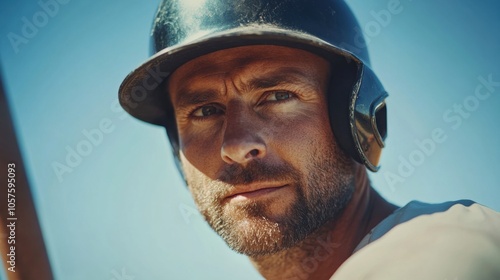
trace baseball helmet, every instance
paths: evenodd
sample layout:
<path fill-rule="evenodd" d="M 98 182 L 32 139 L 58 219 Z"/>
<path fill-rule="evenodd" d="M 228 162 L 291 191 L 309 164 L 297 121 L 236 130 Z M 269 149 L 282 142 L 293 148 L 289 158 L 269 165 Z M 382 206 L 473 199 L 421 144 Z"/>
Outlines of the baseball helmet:
<path fill-rule="evenodd" d="M 159 6 L 153 25 L 151 36 L 151 49 L 152 57 L 128 75 L 121 84 L 119 91 L 119 101 L 123 108 L 134 117 L 147 122 L 165 127 L 169 138 L 177 165 L 182 173 L 179 163 L 179 140 L 173 108 L 165 84 L 170 74 L 183 64 L 195 58 L 216 51 L 240 46 L 259 45 L 273 45 L 290 47 L 305 50 L 331 61 L 331 80 L 327 95 L 329 114 L 332 130 L 341 148 L 354 159 L 375 173 L 379 168 L 378 164 L 387 133 L 386 109 L 385 100 L 388 95 L 370 67 L 368 52 L 357 21 L 347 4 L 340 0 L 165 0 Z"/>

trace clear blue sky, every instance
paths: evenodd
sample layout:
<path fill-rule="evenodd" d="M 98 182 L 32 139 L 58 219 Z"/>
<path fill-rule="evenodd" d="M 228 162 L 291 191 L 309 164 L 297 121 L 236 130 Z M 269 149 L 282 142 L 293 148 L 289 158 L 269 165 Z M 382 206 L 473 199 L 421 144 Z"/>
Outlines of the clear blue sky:
<path fill-rule="evenodd" d="M 173 164 L 169 146 L 163 130 L 130 118 L 117 105 L 117 90 L 123 78 L 148 57 L 150 28 L 158 1 L 96 1 L 68 0 L 46 17 L 37 1 L 2 1 L 0 5 L 0 43 L 1 65 L 20 141 L 54 273 L 58 279 L 120 279 L 127 275 L 140 279 L 260 279 L 245 257 L 235 254 L 212 232 L 199 215 Z M 389 135 L 380 173 L 370 175 L 374 186 L 390 201 L 402 205 L 413 199 L 432 202 L 469 198 L 500 211 L 500 150 L 499 145 L 500 87 L 482 88 L 480 98 L 474 96 L 482 78 L 500 82 L 500 3 L 492 0 L 479 1 L 453 0 L 420 1 L 400 0 L 396 13 L 382 20 L 380 16 L 393 0 L 348 0 L 368 37 L 372 65 L 389 93 Z M 59 176 L 53 169 L 59 163 L 69 166 Z M 71 153 L 78 148 L 87 155 L 78 158 Z M 93 135 L 94 143 L 89 142 L 86 135 Z M 96 134 L 96 129 L 102 129 L 102 138 Z M 38 26 L 27 27 L 35 20 Z M 463 112 L 457 111 L 458 105 L 463 106 Z"/>

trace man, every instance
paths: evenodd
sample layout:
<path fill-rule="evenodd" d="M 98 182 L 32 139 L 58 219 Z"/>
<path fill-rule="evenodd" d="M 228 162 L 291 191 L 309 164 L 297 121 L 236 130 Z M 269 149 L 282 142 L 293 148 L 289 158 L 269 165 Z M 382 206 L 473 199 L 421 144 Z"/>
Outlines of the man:
<path fill-rule="evenodd" d="M 371 68 L 363 39 L 354 33 L 358 25 L 346 3 L 337 0 L 243 1 L 208 0 L 200 1 L 167 0 L 162 2 L 155 19 L 152 38 L 155 55 L 126 78 L 120 89 L 120 103 L 132 115 L 147 122 L 165 126 L 179 168 L 200 211 L 210 225 L 233 250 L 248 256 L 258 271 L 267 279 L 414 279 L 453 279 L 457 277 L 471 277 L 475 279 L 495 279 L 500 276 L 497 266 L 500 262 L 499 214 L 469 201 L 463 201 L 432 205 L 412 203 L 400 209 L 384 200 L 370 185 L 366 169 L 376 171 L 386 135 L 386 93 Z M 475 264 L 465 270 L 463 263 Z M 464 258 L 455 258 L 461 252 L 466 253 Z"/>

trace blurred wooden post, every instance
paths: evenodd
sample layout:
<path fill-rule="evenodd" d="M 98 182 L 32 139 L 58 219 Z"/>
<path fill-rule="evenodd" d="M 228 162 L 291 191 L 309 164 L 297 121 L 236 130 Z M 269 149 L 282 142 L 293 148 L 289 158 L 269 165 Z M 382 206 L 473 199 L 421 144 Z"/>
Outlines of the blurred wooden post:
<path fill-rule="evenodd" d="M 0 250 L 3 267 L 8 280 L 49 280 L 53 278 L 39 223 L 28 182 L 26 173 L 20 152 L 2 81 L 0 75 Z M 8 164 L 15 163 L 15 199 L 15 209 L 14 216 L 18 220 L 9 220 L 8 209 Z M 11 272 L 7 270 L 10 265 L 7 263 L 10 250 L 10 246 L 15 246 L 15 272 Z M 10 229 L 6 226 L 11 222 L 15 222 L 15 244 L 8 244 L 8 238 L 10 234 Z"/>

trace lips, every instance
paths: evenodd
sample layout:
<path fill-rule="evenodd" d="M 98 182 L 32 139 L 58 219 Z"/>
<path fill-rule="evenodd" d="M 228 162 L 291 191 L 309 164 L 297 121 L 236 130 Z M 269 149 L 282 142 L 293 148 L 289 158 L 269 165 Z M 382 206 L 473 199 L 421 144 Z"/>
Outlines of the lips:
<path fill-rule="evenodd" d="M 282 189 L 289 185 L 283 184 L 275 184 L 271 185 L 263 184 L 253 184 L 250 185 L 237 186 L 225 199 L 234 200 L 239 200 L 256 199 L 260 197 L 265 196 Z"/>

